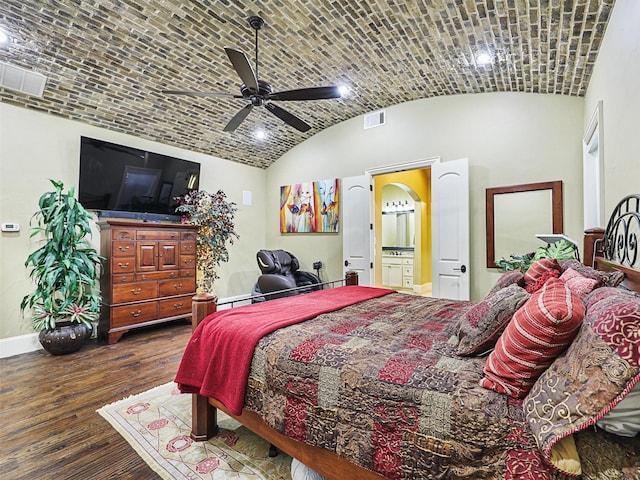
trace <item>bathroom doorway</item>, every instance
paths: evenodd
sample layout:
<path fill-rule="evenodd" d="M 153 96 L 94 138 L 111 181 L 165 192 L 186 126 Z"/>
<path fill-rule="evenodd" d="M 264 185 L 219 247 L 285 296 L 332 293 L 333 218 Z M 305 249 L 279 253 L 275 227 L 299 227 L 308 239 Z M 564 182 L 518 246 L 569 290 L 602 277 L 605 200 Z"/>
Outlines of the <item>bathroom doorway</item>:
<path fill-rule="evenodd" d="M 422 168 L 373 176 L 374 192 L 374 220 L 375 250 L 374 285 L 425 295 L 430 295 L 432 286 L 431 279 L 431 216 L 430 212 L 431 200 L 431 168 Z"/>

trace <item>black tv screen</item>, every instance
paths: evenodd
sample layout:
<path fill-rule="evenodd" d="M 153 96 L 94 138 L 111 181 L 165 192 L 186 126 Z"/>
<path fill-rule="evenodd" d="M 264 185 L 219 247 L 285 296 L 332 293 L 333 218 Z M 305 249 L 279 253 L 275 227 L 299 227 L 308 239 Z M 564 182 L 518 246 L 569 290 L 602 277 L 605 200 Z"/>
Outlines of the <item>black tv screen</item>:
<path fill-rule="evenodd" d="M 175 212 L 177 205 L 175 198 L 199 187 L 200 164 L 198 163 L 86 137 L 81 137 L 78 199 L 86 209 L 95 210 L 99 216 L 142 219 L 147 220 L 180 220 L 180 214 Z"/>

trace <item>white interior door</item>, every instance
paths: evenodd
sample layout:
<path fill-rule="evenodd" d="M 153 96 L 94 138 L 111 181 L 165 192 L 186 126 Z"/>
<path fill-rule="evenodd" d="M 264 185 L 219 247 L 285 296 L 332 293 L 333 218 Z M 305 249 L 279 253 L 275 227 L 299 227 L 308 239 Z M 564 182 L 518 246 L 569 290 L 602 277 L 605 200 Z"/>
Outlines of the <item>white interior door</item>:
<path fill-rule="evenodd" d="M 470 300 L 469 235 L 469 189 L 468 158 L 458 160 L 439 163 L 432 165 L 432 247 L 433 263 L 432 270 L 433 296 L 437 297 L 464 300 Z"/>
<path fill-rule="evenodd" d="M 342 178 L 342 225 L 344 272 L 351 270 L 358 272 L 359 280 L 359 285 L 372 285 L 372 279 L 373 237 L 371 217 L 372 193 L 371 175 L 365 175 L 354 177 Z"/>

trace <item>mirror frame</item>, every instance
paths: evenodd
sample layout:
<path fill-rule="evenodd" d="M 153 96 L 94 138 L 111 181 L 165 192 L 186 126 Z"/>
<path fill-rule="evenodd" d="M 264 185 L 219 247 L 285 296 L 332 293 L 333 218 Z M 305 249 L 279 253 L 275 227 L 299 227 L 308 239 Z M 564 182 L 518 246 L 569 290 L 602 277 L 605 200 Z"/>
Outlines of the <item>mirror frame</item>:
<path fill-rule="evenodd" d="M 495 262 L 495 221 L 494 200 L 496 195 L 508 194 L 544 190 L 551 190 L 552 198 L 552 227 L 553 231 L 549 233 L 559 234 L 563 233 L 563 200 L 562 181 L 545 182 L 525 184 L 491 188 L 486 188 L 486 256 L 487 268 L 498 268 Z"/>

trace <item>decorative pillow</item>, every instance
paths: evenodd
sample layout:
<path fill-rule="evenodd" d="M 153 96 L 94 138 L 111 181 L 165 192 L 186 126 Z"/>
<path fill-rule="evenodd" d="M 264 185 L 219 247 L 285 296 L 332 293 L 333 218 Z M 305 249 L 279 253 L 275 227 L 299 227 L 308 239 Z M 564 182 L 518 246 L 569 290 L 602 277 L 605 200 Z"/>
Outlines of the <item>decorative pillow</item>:
<path fill-rule="evenodd" d="M 584 299 L 589 293 L 597 287 L 599 283 L 597 280 L 585 277 L 572 268 L 568 268 L 559 278 L 564 281 L 572 292 L 576 293 L 579 297 Z"/>
<path fill-rule="evenodd" d="M 524 276 L 520 270 L 513 270 L 503 273 L 488 293 L 487 296 L 497 292 L 510 285 L 515 284 L 521 287 L 524 287 Z"/>
<path fill-rule="evenodd" d="M 527 285 L 526 285 L 525 289 L 528 293 L 532 294 L 539 290 L 550 278 L 558 278 L 560 274 L 559 270 L 551 269 L 546 271 L 541 275 L 533 282 Z"/>
<path fill-rule="evenodd" d="M 619 303 L 622 299 L 640 300 L 640 294 L 632 291 L 611 287 L 600 287 L 586 296 L 584 300 L 586 311 L 594 315 L 611 303 Z"/>
<path fill-rule="evenodd" d="M 459 337 L 460 341 L 456 351 L 457 355 L 478 355 L 484 353 L 493 348 L 497 340 L 504 330 L 514 314 L 527 300 L 530 296 L 524 289 L 514 283 L 495 293 L 491 294 L 468 310 L 460 322 L 459 329 Z"/>
<path fill-rule="evenodd" d="M 618 296 L 609 296 L 595 304 L 596 309 L 588 308 L 578 334 L 565 353 L 558 357 L 539 378 L 523 402 L 524 412 L 537 443 L 546 460 L 552 463 L 553 454 L 560 440 L 582 430 L 588 429 L 620 403 L 640 380 L 640 347 L 638 343 L 640 336 L 640 296 L 628 295 L 619 290 L 622 294 Z M 561 471 L 563 466 L 554 463 Z M 577 474 L 563 470 L 567 473 Z"/>
<path fill-rule="evenodd" d="M 495 350 L 488 356 L 484 369 L 484 376 L 480 383 L 483 387 L 518 398 L 524 397 L 539 376 L 567 346 L 575 336 L 584 317 L 584 306 L 582 300 L 570 291 L 563 281 L 556 279 L 549 279 L 515 314 L 496 344 Z"/>
<path fill-rule="evenodd" d="M 524 279 L 527 286 L 533 284 L 548 271 L 553 270 L 558 271 L 556 272 L 561 273 L 561 268 L 556 259 L 544 258 L 546 259 L 541 259 L 534 262 L 531 265 L 524 275 Z"/>
<path fill-rule="evenodd" d="M 616 287 L 621 283 L 624 278 L 624 273 L 619 271 L 611 272 L 605 272 L 597 270 L 589 266 L 583 264 L 576 259 L 566 259 L 559 262 L 562 272 L 563 272 L 570 268 L 574 269 L 584 277 L 598 280 L 600 286 Z"/>

